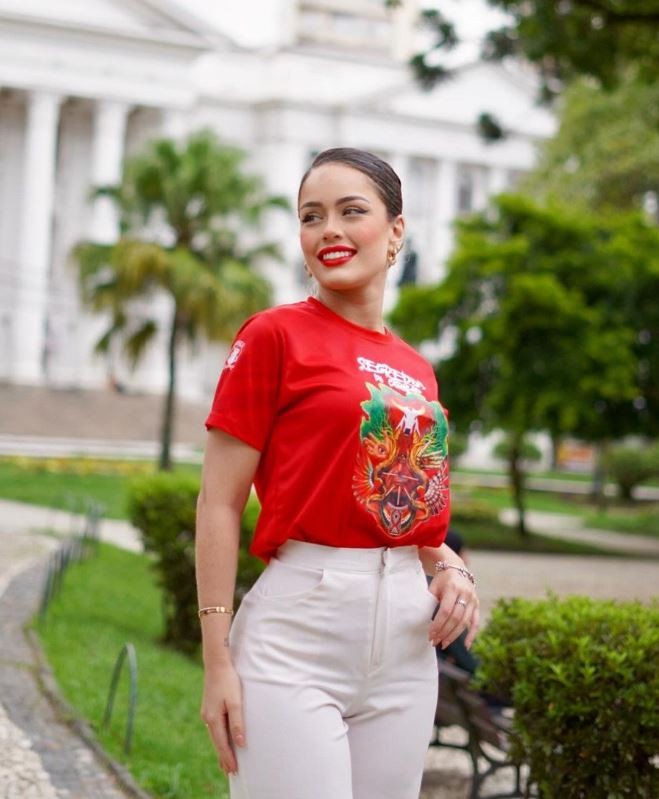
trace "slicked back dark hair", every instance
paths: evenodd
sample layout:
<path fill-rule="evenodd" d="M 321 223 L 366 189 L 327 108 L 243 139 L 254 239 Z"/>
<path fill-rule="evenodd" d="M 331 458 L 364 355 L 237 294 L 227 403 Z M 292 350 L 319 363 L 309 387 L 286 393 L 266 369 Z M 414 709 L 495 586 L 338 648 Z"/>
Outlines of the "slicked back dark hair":
<path fill-rule="evenodd" d="M 299 186 L 298 198 L 305 181 L 314 169 L 325 164 L 338 163 L 351 167 L 365 174 L 373 183 L 386 208 L 388 216 L 391 220 L 402 213 L 402 202 L 401 183 L 399 177 L 389 164 L 377 156 L 367 151 L 354 148 L 330 148 L 319 153 L 303 176 Z"/>

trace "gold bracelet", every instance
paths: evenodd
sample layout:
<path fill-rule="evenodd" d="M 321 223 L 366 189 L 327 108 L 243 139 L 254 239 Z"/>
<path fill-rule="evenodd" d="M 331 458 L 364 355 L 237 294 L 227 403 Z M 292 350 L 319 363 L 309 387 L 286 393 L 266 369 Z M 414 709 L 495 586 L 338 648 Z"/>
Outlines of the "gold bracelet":
<path fill-rule="evenodd" d="M 231 609 L 224 606 L 210 606 L 199 609 L 198 614 L 200 620 L 204 616 L 213 613 L 225 614 L 229 615 L 233 615 L 234 611 Z"/>

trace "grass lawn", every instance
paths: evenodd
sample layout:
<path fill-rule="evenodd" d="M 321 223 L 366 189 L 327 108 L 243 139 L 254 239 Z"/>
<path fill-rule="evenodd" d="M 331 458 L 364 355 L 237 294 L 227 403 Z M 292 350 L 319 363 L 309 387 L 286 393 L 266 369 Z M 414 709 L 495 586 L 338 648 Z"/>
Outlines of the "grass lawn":
<path fill-rule="evenodd" d="M 527 490 L 524 495 L 527 510 L 578 515 L 586 513 L 593 507 L 585 496 L 575 495 L 563 495 L 554 492 Z M 461 498 L 481 502 L 499 510 L 506 508 L 513 507 L 513 502 L 508 488 L 477 488 L 458 485 L 453 489 L 453 506 L 457 507 Z"/>
<path fill-rule="evenodd" d="M 594 513 L 587 516 L 585 522 L 587 527 L 645 535 L 659 538 L 659 503 L 652 503 L 643 509 L 635 508 L 628 509 L 618 508 L 606 513 Z"/>
<path fill-rule="evenodd" d="M 589 473 L 549 470 L 551 471 L 530 471 L 526 474 L 528 478 L 542 478 L 571 481 L 584 482 L 592 482 L 592 477 Z M 459 467 L 452 467 L 452 472 L 459 474 L 461 473 L 474 475 L 501 476 L 507 477 L 509 473 L 504 469 L 489 469 L 469 468 Z"/>
<path fill-rule="evenodd" d="M 515 529 L 497 522 L 485 521 L 463 521 L 458 519 L 455 523 L 455 528 L 462 536 L 468 549 L 482 550 L 509 551 L 552 554 L 587 555 L 596 555 L 622 557 L 626 557 L 628 553 L 601 549 L 589 544 L 564 540 L 535 534 L 530 534 L 526 539 L 521 539 Z"/>
<path fill-rule="evenodd" d="M 120 519 L 127 518 L 126 504 L 130 482 L 136 474 L 155 471 L 155 465 L 143 462 L 118 461 L 115 466 L 89 459 L 0 459 L 0 497 L 7 499 L 66 510 L 80 510 L 87 497 L 103 505 L 105 518 Z M 178 469 L 200 473 L 200 467 L 195 465 L 179 465 Z"/>
<path fill-rule="evenodd" d="M 44 648 L 64 696 L 93 726 L 103 746 L 117 759 L 125 763 L 140 784 L 159 799 L 222 799 L 228 797 L 227 781 L 220 769 L 198 712 L 201 694 L 202 670 L 200 664 L 159 645 L 158 637 L 161 631 L 160 595 L 146 556 L 133 554 L 102 544 L 99 555 L 70 568 L 65 578 L 64 589 L 51 606 L 45 623 L 36 625 Z M 128 677 L 125 669 L 115 703 L 114 716 L 108 732 L 99 729 L 105 706 L 113 666 L 121 648 L 128 641 L 136 647 L 138 663 L 138 699 L 132 751 L 127 759 L 122 752 L 127 709 Z"/>

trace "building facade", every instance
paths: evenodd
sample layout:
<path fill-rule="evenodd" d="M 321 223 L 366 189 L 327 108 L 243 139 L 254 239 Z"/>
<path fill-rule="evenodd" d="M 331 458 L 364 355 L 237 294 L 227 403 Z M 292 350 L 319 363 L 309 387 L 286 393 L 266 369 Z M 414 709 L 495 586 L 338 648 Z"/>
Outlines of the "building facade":
<path fill-rule="evenodd" d="M 70 250 L 82 238 L 111 243 L 118 233 L 112 206 L 104 199 L 90 200 L 90 187 L 119 181 L 123 160 L 156 134 L 179 137 L 204 126 L 248 151 L 250 168 L 264 176 L 269 191 L 295 198 L 298 180 L 315 153 L 329 146 L 359 146 L 388 158 L 402 179 L 410 244 L 417 256 L 417 280 L 439 280 L 452 244 L 451 224 L 459 214 L 484 207 L 489 196 L 512 186 L 534 163 L 536 144 L 554 130 L 551 115 L 535 106 L 535 87 L 521 74 L 499 65 L 472 63 L 460 68 L 453 79 L 426 93 L 415 85 L 404 63 L 415 47 L 415 3 L 409 2 L 392 14 L 380 0 L 278 0 L 278 27 L 268 48 L 245 49 L 185 11 L 185 4 L 166 0 L 0 0 L 0 380 L 68 387 L 99 387 L 111 376 L 134 390 L 161 391 L 167 378 L 164 342 L 155 341 L 139 370 L 132 374 L 118 352 L 103 358 L 92 353 L 104 323 L 81 308 Z M 301 298 L 307 291 L 297 243 L 296 216 L 274 215 L 265 224 L 264 237 L 281 241 L 286 261 L 262 265 L 280 303 Z M 190 398 L 207 397 L 215 383 L 223 350 L 218 345 L 204 345 L 184 353 L 180 392 Z M 478 136 L 473 122 L 483 110 L 498 116 L 509 134 L 502 143 L 486 145 Z M 393 304 L 403 262 L 393 271 L 387 304 Z"/>

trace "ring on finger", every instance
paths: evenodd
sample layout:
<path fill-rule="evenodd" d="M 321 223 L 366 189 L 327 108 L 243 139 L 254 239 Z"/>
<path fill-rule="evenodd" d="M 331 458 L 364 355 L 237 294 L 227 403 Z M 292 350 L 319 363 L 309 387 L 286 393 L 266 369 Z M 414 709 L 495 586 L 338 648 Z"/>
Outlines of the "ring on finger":
<path fill-rule="evenodd" d="M 466 608 L 468 604 L 468 603 L 465 599 L 461 598 L 458 598 L 456 601 L 455 605 L 460 605 Z"/>

